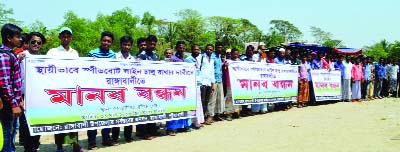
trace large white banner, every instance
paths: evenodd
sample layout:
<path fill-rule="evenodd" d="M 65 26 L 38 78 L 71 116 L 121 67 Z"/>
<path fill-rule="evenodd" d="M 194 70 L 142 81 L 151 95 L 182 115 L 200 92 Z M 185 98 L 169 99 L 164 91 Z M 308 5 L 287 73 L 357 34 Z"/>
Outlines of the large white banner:
<path fill-rule="evenodd" d="M 237 62 L 229 62 L 229 73 L 232 92 L 233 100 L 235 105 L 257 104 L 268 103 L 284 102 L 293 101 L 297 101 L 298 87 L 298 66 L 286 65 L 271 64 L 256 62 L 248 62 L 241 61 Z"/>
<path fill-rule="evenodd" d="M 26 58 L 25 67 L 26 97 L 26 115 L 31 134 L 35 135 L 50 134 L 111 127 L 162 121 L 170 120 L 174 120 L 193 117 L 196 109 L 196 85 L 195 68 L 193 64 L 187 63 L 146 62 L 131 62 L 127 60 L 120 61 L 114 60 L 82 58 L 78 59 L 55 59 L 44 56 L 38 56 L 39 57 Z"/>

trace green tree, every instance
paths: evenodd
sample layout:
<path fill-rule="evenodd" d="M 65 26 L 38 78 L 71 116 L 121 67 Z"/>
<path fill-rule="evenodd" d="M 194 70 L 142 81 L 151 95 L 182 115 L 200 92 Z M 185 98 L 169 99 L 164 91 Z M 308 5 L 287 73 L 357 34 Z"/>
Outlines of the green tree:
<path fill-rule="evenodd" d="M 11 17 L 14 13 L 12 8 L 6 8 L 5 4 L 1 3 L 0 4 L 0 25 L 4 25 L 6 23 L 11 23 L 19 25 L 21 25 L 21 22 L 19 22 L 15 19 Z"/>
<path fill-rule="evenodd" d="M 284 37 L 280 35 L 275 31 L 273 31 L 267 34 L 268 35 L 263 35 L 262 37 L 262 41 L 265 43 L 266 47 L 274 47 L 279 46 L 283 43 L 285 42 Z"/>
<path fill-rule="evenodd" d="M 148 12 L 148 11 L 144 13 L 141 21 L 141 24 L 145 26 L 147 34 L 150 35 L 150 34 L 154 34 L 153 30 L 155 21 L 156 21 L 154 16 L 152 15 Z"/>
<path fill-rule="evenodd" d="M 389 56 L 395 59 L 400 59 L 400 41 L 396 41 L 393 43 L 391 43 L 388 49 L 389 49 Z"/>
<path fill-rule="evenodd" d="M 320 28 L 313 26 L 311 26 L 310 29 L 312 35 L 315 39 L 315 42 L 319 43 L 317 44 L 322 44 L 323 46 L 332 47 L 332 48 L 337 47 L 345 47 L 342 42 L 342 40 L 333 39 L 332 37 L 333 37 L 331 33 L 329 32 L 324 31 Z"/>
<path fill-rule="evenodd" d="M 269 29 L 272 31 L 274 31 L 278 34 L 284 37 L 285 42 L 289 42 L 297 40 L 302 37 L 302 33 L 298 28 L 288 21 L 284 20 L 271 20 L 270 23 L 273 26 Z"/>
<path fill-rule="evenodd" d="M 120 50 L 119 41 L 120 37 L 127 35 L 131 36 L 135 39 L 142 37 L 146 35 L 143 29 L 136 27 L 136 26 L 139 22 L 139 17 L 137 16 L 132 15 L 132 10 L 126 7 L 120 10 L 114 11 L 111 15 L 107 15 L 99 14 L 94 22 L 90 24 L 93 29 L 95 29 L 99 34 L 96 36 L 100 37 L 100 33 L 104 31 L 109 31 L 113 33 L 115 39 L 111 49 L 117 52 Z M 136 47 L 135 46 L 132 52 L 132 53 L 138 51 Z M 99 41 L 96 42 L 99 43 Z"/>
<path fill-rule="evenodd" d="M 100 40 L 100 32 L 94 28 L 94 26 L 93 22 L 87 19 L 83 18 L 79 18 L 74 12 L 70 11 L 68 11 L 64 16 L 65 21 L 62 25 L 62 26 L 66 26 L 72 29 L 73 31 L 73 38 L 71 44 L 71 46 L 79 52 L 79 55 L 84 57 L 87 56 L 88 52 L 93 49 L 99 46 Z"/>
<path fill-rule="evenodd" d="M 201 35 L 206 32 L 205 31 L 205 22 L 201 15 L 198 11 L 190 9 L 183 9 L 185 10 L 178 11 L 175 15 L 181 18 L 177 21 L 176 26 L 177 39 L 182 40 L 188 42 L 188 46 L 192 46 L 191 45 L 196 43 L 200 43 L 200 35 Z"/>
<path fill-rule="evenodd" d="M 233 47 L 239 43 L 238 37 L 239 33 L 237 33 L 237 30 L 236 30 L 239 25 L 239 20 L 231 18 L 219 16 L 214 16 L 207 19 L 211 30 L 214 32 L 216 40 L 221 42 L 226 46 Z"/>
<path fill-rule="evenodd" d="M 161 42 L 164 47 L 161 49 L 163 50 L 167 48 L 173 48 L 173 42 L 175 42 L 177 36 L 176 27 L 176 23 L 171 21 L 161 20 L 157 20 L 156 19 L 155 24 L 157 28 L 157 35 L 158 35 Z"/>
<path fill-rule="evenodd" d="M 364 54 L 366 54 L 368 56 L 372 56 L 376 59 L 380 59 L 378 58 L 383 57 L 385 58 L 388 57 L 389 53 L 389 50 L 390 42 L 384 39 L 379 42 L 374 44 L 373 45 L 364 47 Z"/>

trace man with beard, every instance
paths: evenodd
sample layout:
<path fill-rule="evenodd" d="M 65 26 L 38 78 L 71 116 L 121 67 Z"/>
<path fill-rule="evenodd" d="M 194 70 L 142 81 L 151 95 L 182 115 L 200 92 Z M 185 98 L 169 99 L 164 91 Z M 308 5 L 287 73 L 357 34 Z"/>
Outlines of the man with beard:
<path fill-rule="evenodd" d="M 184 61 L 184 62 L 191 63 L 195 63 L 197 80 L 196 78 L 198 87 L 198 91 L 201 92 L 200 88 L 201 86 L 200 68 L 201 64 L 202 56 L 200 56 L 201 50 L 199 45 L 197 44 L 193 44 L 191 47 L 191 56 L 187 57 Z M 191 126 L 195 129 L 200 129 L 203 125 L 200 124 L 203 123 L 204 123 L 204 116 L 203 109 L 207 108 L 203 106 L 207 106 L 204 104 L 202 104 L 202 100 L 204 99 L 198 99 L 197 102 L 196 117 L 194 118 L 192 118 L 193 125 Z"/>

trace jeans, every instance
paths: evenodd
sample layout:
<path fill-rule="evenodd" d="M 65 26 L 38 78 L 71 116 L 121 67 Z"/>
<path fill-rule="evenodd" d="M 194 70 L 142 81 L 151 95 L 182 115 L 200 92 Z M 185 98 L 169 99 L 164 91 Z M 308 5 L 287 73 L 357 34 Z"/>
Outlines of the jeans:
<path fill-rule="evenodd" d="M 376 97 L 381 96 L 381 94 L 380 96 L 381 92 L 383 80 L 382 78 L 377 78 L 375 82 L 374 95 Z"/>
<path fill-rule="evenodd" d="M 251 107 L 251 111 L 256 113 L 257 112 L 264 112 L 268 111 L 268 107 L 267 106 L 269 105 L 265 104 L 252 104 Z"/>
<path fill-rule="evenodd" d="M 13 134 L 15 130 L 14 122 L 18 121 L 17 120 L 17 118 L 13 118 L 10 107 L 6 107 L 0 111 L 0 120 L 2 125 L 3 133 L 3 148 L 2 152 L 15 152 L 15 146 L 13 141 L 15 141 L 15 134 Z"/>

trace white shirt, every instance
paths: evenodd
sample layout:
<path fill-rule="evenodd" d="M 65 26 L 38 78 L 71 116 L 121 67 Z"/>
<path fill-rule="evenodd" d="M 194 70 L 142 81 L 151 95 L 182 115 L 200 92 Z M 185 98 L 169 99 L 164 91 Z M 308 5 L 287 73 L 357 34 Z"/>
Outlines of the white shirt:
<path fill-rule="evenodd" d="M 214 60 L 212 56 L 210 57 L 207 56 L 205 52 L 200 59 L 200 64 L 201 62 L 200 69 L 200 76 L 202 80 L 201 81 L 202 85 L 210 86 L 212 85 L 210 84 L 215 82 L 214 65 Z"/>
<path fill-rule="evenodd" d="M 25 94 L 26 91 L 25 90 L 26 87 L 24 86 L 26 85 L 25 82 L 25 70 L 24 72 L 25 66 L 24 68 L 25 64 L 25 59 L 23 58 L 20 64 L 21 76 L 22 85 L 21 89 L 23 94 Z M 24 50 L 24 51 L 16 56 L 19 57 L 19 55 L 24 54 L 25 54 L 25 57 L 28 57 L 32 55 L 33 54 L 30 54 L 28 50 Z"/>
<path fill-rule="evenodd" d="M 69 50 L 64 49 L 64 48 L 61 44 L 59 47 L 50 49 L 47 53 L 46 55 L 56 57 L 62 57 L 75 58 L 79 58 L 79 55 L 77 51 L 70 47 Z"/>
<path fill-rule="evenodd" d="M 351 72 L 353 64 L 351 62 L 343 61 L 344 69 L 344 79 L 351 79 Z"/>
<path fill-rule="evenodd" d="M 128 57 L 126 58 L 124 57 L 121 51 L 117 53 L 116 54 L 116 59 L 127 59 L 131 60 L 132 59 L 136 59 L 129 53 L 128 52 Z"/>

